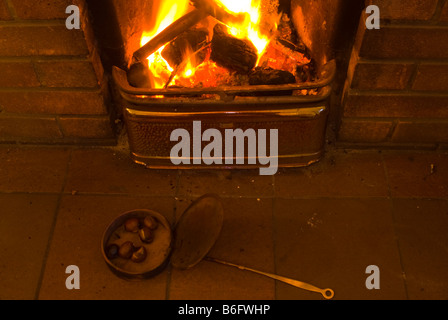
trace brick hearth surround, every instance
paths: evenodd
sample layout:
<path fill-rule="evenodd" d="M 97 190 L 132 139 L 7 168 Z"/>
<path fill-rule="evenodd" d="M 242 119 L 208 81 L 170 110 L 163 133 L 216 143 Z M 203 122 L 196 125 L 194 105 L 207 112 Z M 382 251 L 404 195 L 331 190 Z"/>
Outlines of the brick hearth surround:
<path fill-rule="evenodd" d="M 380 30 L 367 30 L 365 24 L 367 14 L 362 16 L 351 59 L 345 91 L 338 140 L 343 143 L 364 145 L 425 147 L 434 148 L 440 147 L 445 149 L 448 145 L 448 0 L 368 0 L 365 5 L 375 4 L 380 8 L 382 21 Z"/>
<path fill-rule="evenodd" d="M 84 0 L 0 0 L 0 143 L 112 144 L 115 140 L 111 118 L 111 109 L 108 105 L 107 83 L 98 53 Z M 68 30 L 64 24 L 67 18 L 66 7 L 73 4 L 78 5 L 81 10 L 81 22 L 82 30 Z"/>
<path fill-rule="evenodd" d="M 88 17 L 84 0 L 0 0 L 0 143 L 49 143 L 106 144 L 115 142 L 111 117 L 112 110 L 108 103 L 107 85 Z M 435 148 L 448 148 L 448 0 L 368 0 L 365 5 L 376 4 L 381 8 L 382 25 L 380 30 L 365 30 L 366 14 L 362 16 L 351 58 L 341 111 L 338 139 L 338 143 L 356 146 L 417 146 Z M 65 26 L 66 7 L 72 4 L 78 5 L 83 12 L 82 30 L 67 30 Z"/>

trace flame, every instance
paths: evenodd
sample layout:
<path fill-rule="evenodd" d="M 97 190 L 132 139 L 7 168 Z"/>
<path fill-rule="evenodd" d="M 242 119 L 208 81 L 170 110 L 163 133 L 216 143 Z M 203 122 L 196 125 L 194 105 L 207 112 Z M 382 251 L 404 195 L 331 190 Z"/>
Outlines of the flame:
<path fill-rule="evenodd" d="M 174 4 L 170 1 L 160 1 L 159 8 L 154 8 L 156 15 L 154 18 L 154 26 L 152 30 L 144 31 L 141 38 L 140 45 L 142 47 L 158 34 L 168 27 L 170 25 L 188 12 L 189 6 L 189 0 L 177 0 Z M 147 58 L 149 68 L 154 77 L 152 87 L 158 89 L 163 88 L 166 82 L 173 70 L 173 69 L 166 60 L 162 57 L 161 53 L 165 47 L 164 46 Z"/>
<path fill-rule="evenodd" d="M 249 39 L 257 49 L 259 58 L 260 58 L 266 49 L 270 41 L 270 36 L 263 34 L 260 29 L 261 21 L 261 14 L 260 9 L 262 0 L 216 0 L 218 4 L 220 4 L 228 10 L 236 14 L 243 13 L 247 13 L 244 22 L 237 24 L 229 24 L 230 29 L 229 32 L 235 37 L 243 39 Z"/>
<path fill-rule="evenodd" d="M 245 19 L 242 23 L 234 24 L 228 24 L 229 32 L 234 36 L 241 39 L 248 39 L 253 43 L 257 50 L 259 59 L 258 63 L 268 47 L 271 39 L 271 35 L 263 34 L 260 27 L 262 25 L 261 0 L 215 0 L 217 4 L 223 7 L 227 10 L 236 14 L 245 13 Z M 188 0 L 164 1 L 157 1 L 159 6 L 153 9 L 155 13 L 151 19 L 154 21 L 154 27 L 150 30 L 143 32 L 141 39 L 140 46 L 142 47 L 157 35 L 178 19 L 182 17 L 192 9 Z M 162 56 L 163 46 L 148 58 L 148 66 L 153 76 L 151 80 L 151 88 L 163 89 L 171 75 L 175 70 Z M 173 80 L 176 83 L 193 85 L 195 80 L 205 84 L 214 83 L 206 79 L 208 77 L 219 77 L 215 74 L 208 74 L 203 67 L 194 61 L 194 55 L 192 55 L 192 61 L 186 61 L 181 70 L 176 70 L 176 75 Z M 206 61 L 206 65 L 213 70 L 217 68 L 210 61 Z M 192 52 L 187 52 L 185 56 L 191 56 Z"/>
<path fill-rule="evenodd" d="M 186 78 L 192 77 L 191 76 L 194 74 L 195 70 L 194 72 L 195 66 L 194 68 L 193 63 L 191 59 L 188 59 L 185 66 L 182 71 L 182 76 Z"/>

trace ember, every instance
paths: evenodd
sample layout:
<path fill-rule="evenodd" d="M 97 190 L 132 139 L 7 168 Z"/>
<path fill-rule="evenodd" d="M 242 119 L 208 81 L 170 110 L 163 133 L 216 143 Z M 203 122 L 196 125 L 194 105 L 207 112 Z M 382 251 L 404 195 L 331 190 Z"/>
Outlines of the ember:
<path fill-rule="evenodd" d="M 240 86 L 300 83 L 313 80 L 314 74 L 312 59 L 308 56 L 306 48 L 301 42 L 288 16 L 278 12 L 278 0 L 192 0 L 190 6 L 188 0 L 177 0 L 174 4 L 170 2 L 161 2 L 154 29 L 144 33 L 141 42 L 141 48 L 135 52 L 132 64 L 128 73 L 129 82 L 133 87 L 158 89 L 174 87 L 179 88 L 205 88 L 227 86 Z"/>

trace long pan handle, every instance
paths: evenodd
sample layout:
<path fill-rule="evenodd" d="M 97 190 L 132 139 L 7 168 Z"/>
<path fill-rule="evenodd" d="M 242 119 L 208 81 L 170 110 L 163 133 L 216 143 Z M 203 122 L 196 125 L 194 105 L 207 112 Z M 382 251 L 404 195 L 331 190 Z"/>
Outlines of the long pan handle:
<path fill-rule="evenodd" d="M 299 288 L 309 291 L 319 293 L 326 299 L 332 299 L 334 296 L 334 291 L 331 289 L 321 289 L 314 286 L 310 284 L 288 278 L 281 276 L 269 273 L 264 272 L 246 267 L 239 265 L 208 257 L 205 260 L 209 261 L 229 266 L 235 267 L 241 270 L 249 271 L 255 273 L 280 281 L 293 286 Z"/>

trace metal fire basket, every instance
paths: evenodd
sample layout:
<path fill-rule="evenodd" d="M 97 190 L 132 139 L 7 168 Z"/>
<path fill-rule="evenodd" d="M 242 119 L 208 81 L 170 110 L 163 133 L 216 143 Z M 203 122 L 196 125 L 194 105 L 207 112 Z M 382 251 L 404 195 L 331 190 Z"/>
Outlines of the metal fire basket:
<path fill-rule="evenodd" d="M 241 169 L 262 167 L 260 164 L 249 164 L 247 156 L 243 164 L 236 164 L 236 157 L 233 165 L 224 164 L 216 165 L 195 164 L 192 157 L 189 165 L 174 165 L 170 159 L 171 150 L 178 143 L 170 141 L 171 133 L 176 129 L 186 129 L 193 138 L 193 121 L 201 121 L 203 131 L 211 128 L 219 130 L 224 137 L 226 129 L 255 129 L 278 130 L 278 167 L 298 167 L 307 166 L 320 160 L 324 152 L 328 113 L 332 86 L 336 72 L 336 62 L 332 60 L 321 68 L 315 81 L 295 84 L 281 85 L 238 86 L 209 88 L 179 88 L 157 89 L 135 88 L 130 85 L 125 71 L 117 67 L 113 68 L 113 77 L 122 98 L 124 116 L 132 159 L 137 163 L 153 169 L 193 169 L 224 168 Z M 301 95 L 293 93 L 313 89 L 317 91 L 317 95 Z M 270 151 L 268 138 L 267 152 Z M 208 143 L 202 142 L 204 147 Z"/>

